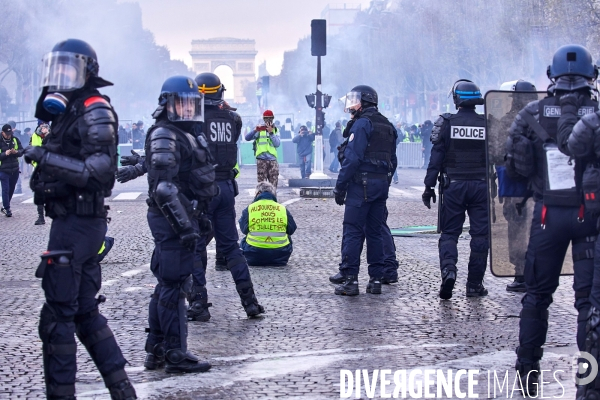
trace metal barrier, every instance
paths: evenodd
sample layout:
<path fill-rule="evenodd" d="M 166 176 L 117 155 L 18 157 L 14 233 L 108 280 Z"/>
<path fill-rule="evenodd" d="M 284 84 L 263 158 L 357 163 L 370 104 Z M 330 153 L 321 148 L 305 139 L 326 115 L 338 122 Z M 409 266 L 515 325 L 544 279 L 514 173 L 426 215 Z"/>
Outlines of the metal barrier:
<path fill-rule="evenodd" d="M 409 168 L 421 168 L 423 165 L 423 147 L 422 143 L 416 142 L 402 142 L 398 144 L 397 149 L 398 167 Z"/>

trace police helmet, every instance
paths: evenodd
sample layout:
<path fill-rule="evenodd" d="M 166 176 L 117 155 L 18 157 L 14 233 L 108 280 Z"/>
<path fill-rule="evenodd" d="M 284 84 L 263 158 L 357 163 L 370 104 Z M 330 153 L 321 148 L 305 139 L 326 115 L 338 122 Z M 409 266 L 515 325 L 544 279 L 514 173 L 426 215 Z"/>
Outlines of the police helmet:
<path fill-rule="evenodd" d="M 469 80 L 465 79 L 458 79 L 454 84 L 451 91 L 454 103 L 457 109 L 460 107 L 480 105 L 485 104 L 483 99 L 479 88 L 476 84 Z"/>
<path fill-rule="evenodd" d="M 169 120 L 174 122 L 193 121 L 202 121 L 202 111 L 201 107 L 202 97 L 198 91 L 198 87 L 194 80 L 185 76 L 174 76 L 169 78 L 163 83 L 159 100 L 159 104 L 167 109 L 167 116 Z"/>
<path fill-rule="evenodd" d="M 584 77 L 593 80 L 597 79 L 598 73 L 598 67 L 593 63 L 591 54 L 585 47 L 578 45 L 566 45 L 559 48 L 554 54 L 552 64 L 547 67 L 547 76 L 552 80 L 567 75 L 572 75 Z"/>
<path fill-rule="evenodd" d="M 512 90 L 514 91 L 518 91 L 535 92 L 536 88 L 534 84 L 530 82 L 520 79 L 513 85 Z"/>
<path fill-rule="evenodd" d="M 99 69 L 96 53 L 92 47 L 87 43 L 78 39 L 68 39 L 55 45 L 52 51 L 43 56 L 42 87 L 47 87 L 52 91 L 69 91 L 78 89 L 84 86 L 87 80 L 92 77 L 97 77 Z"/>
<path fill-rule="evenodd" d="M 369 106 L 376 106 L 378 103 L 378 96 L 376 91 L 372 87 L 365 85 L 359 85 L 354 87 L 351 91 L 346 94 L 345 98 L 345 104 L 344 111 L 349 112 L 351 108 L 360 104 L 360 105 L 364 107 Z"/>
<path fill-rule="evenodd" d="M 200 92 L 204 94 L 204 100 L 205 104 L 210 105 L 219 105 L 223 103 L 223 100 L 225 88 L 222 84 L 219 78 L 215 73 L 201 73 L 195 77 L 195 82 L 196 82 Z"/>

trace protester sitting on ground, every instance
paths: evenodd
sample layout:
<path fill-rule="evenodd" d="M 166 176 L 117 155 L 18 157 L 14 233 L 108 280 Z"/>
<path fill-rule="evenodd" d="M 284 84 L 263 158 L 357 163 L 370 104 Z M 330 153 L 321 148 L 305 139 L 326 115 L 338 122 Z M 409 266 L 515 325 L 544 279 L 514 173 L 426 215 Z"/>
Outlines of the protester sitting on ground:
<path fill-rule="evenodd" d="M 240 246 L 249 266 L 286 266 L 293 250 L 291 236 L 297 227 L 293 217 L 284 205 L 277 203 L 275 188 L 271 183 L 264 181 L 257 184 L 255 199 L 242 213 L 239 223 L 240 230 L 247 236 L 241 240 Z"/>

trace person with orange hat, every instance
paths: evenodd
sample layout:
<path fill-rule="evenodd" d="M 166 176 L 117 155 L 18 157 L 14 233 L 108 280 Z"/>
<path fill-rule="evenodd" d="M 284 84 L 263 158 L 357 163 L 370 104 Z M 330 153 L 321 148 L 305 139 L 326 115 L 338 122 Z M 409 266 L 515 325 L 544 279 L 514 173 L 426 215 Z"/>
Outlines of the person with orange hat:
<path fill-rule="evenodd" d="M 277 149 L 280 145 L 280 140 L 277 127 L 273 125 L 274 115 L 271 110 L 265 110 L 263 114 L 264 125 L 260 125 L 244 136 L 247 141 L 254 141 L 254 150 L 257 163 L 257 182 L 268 181 L 277 189 L 279 170 L 277 158 Z"/>

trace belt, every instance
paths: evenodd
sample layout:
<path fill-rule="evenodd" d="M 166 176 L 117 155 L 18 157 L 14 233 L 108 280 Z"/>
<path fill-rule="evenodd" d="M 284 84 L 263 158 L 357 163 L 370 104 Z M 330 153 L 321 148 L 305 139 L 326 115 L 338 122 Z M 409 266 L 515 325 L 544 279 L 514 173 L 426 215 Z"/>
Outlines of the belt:
<path fill-rule="evenodd" d="M 361 180 L 364 178 L 370 179 L 374 179 L 387 180 L 388 178 L 388 174 L 375 173 L 369 172 L 356 172 L 354 176 L 355 179 Z"/>

